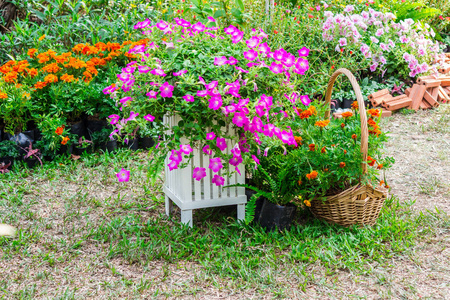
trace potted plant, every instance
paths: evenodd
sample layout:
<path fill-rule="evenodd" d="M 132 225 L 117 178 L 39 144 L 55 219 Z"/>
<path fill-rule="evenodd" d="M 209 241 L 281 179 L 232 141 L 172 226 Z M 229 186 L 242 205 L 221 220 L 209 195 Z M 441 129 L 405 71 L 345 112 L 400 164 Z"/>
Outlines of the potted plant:
<path fill-rule="evenodd" d="M 84 136 L 82 136 L 78 139 L 78 143 L 76 144 L 75 145 L 74 150 L 74 154 L 76 155 L 80 155 L 86 152 L 91 152 L 93 144 L 93 142 L 84 138 Z"/>
<path fill-rule="evenodd" d="M 15 159 L 19 157 L 20 155 L 18 148 L 15 142 L 13 141 L 8 140 L 4 140 L 0 142 L 0 164 L 2 164 L 4 170 L 6 168 L 11 169 Z"/>
<path fill-rule="evenodd" d="M 37 163 L 38 161 L 41 165 L 42 166 L 43 164 L 41 158 L 41 153 L 39 149 L 33 149 L 32 147 L 32 143 L 30 143 L 30 145 L 26 148 L 22 148 L 25 152 L 26 153 L 23 159 L 29 168 L 33 168 Z"/>
<path fill-rule="evenodd" d="M 103 151 L 114 152 L 117 148 L 117 140 L 110 136 L 112 129 L 110 128 L 104 128 L 99 131 L 93 132 L 91 136 L 92 136 L 92 140 L 93 144 L 97 146 Z"/>
<path fill-rule="evenodd" d="M 225 197 L 220 201 L 216 199 L 229 193 L 221 188 L 228 183 L 228 178 L 233 177 L 240 183 L 244 183 L 242 161 L 253 162 L 258 161 L 260 138 L 265 135 L 281 141 L 287 145 L 296 144 L 292 132 L 283 126 L 274 126 L 273 120 L 284 116 L 286 108 L 309 103 L 309 97 L 300 93 L 300 79 L 309 68 L 307 57 L 309 49 L 293 54 L 282 48 L 270 48 L 268 36 L 262 29 L 255 29 L 248 35 L 234 26 L 219 28 L 212 17 L 204 23 L 191 24 L 187 20 L 177 19 L 172 24 L 160 19 L 155 25 L 151 21 L 139 22 L 135 27 L 143 30 L 151 42 L 131 46 L 129 53 L 138 57 L 118 74 L 118 82 L 105 88 L 104 92 L 115 98 L 121 111 L 120 115 L 110 115 L 110 121 L 118 138 L 129 137 L 143 121 L 155 124 L 154 135 L 160 138 L 153 152 L 152 172 L 155 176 L 164 166 L 166 177 L 165 192 L 168 199 L 180 194 L 174 191 L 177 187 L 168 185 L 170 177 L 184 176 L 174 181 L 191 183 L 193 178 L 210 191 L 201 193 L 202 187 L 184 187 L 186 200 L 178 200 L 177 204 L 195 201 L 201 199 L 203 203 L 215 206 L 224 203 L 241 205 L 246 202 L 235 203 L 231 199 L 245 199 L 244 189 L 240 187 L 237 198 Z M 188 174 L 176 172 L 185 167 L 189 169 Z M 149 31 L 147 26 L 155 26 Z M 192 210 L 185 206 L 185 211 Z M 198 203 L 197 208 L 203 207 Z"/>

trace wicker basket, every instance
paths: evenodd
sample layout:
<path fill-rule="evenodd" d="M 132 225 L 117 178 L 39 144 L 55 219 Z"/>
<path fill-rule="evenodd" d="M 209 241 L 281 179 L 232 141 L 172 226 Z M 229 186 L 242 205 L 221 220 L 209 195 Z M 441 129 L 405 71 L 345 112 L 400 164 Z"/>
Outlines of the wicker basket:
<path fill-rule="evenodd" d="M 310 211 L 318 218 L 328 222 L 338 224 L 343 226 L 360 225 L 374 225 L 379 215 L 381 209 L 387 197 L 387 193 L 384 189 L 378 188 L 374 188 L 369 185 L 356 185 L 336 195 L 328 196 L 325 201 L 314 199 L 311 203 Z M 360 88 L 353 74 L 348 69 L 338 69 L 331 77 L 327 88 L 325 101 L 328 106 L 331 100 L 331 94 L 335 80 L 341 74 L 346 75 L 350 81 L 357 97 L 361 126 L 361 151 L 363 155 L 363 161 L 367 161 L 368 141 L 368 132 L 367 119 L 364 101 Z M 367 173 L 367 164 L 363 163 L 362 168 L 363 172 Z M 330 118 L 330 109 L 326 113 L 325 118 Z"/>

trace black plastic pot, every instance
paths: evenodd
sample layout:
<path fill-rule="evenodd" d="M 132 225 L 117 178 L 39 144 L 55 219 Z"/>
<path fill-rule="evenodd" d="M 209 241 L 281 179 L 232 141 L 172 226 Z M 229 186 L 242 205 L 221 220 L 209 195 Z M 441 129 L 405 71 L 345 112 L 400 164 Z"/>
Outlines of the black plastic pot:
<path fill-rule="evenodd" d="M 83 121 L 79 121 L 79 122 L 73 124 L 69 126 L 68 127 L 68 128 L 72 134 L 74 134 L 78 136 L 78 138 L 85 137 L 86 139 L 87 135 L 87 131 L 85 125 Z"/>
<path fill-rule="evenodd" d="M 60 149 L 57 151 L 56 155 L 68 154 L 72 154 L 73 152 L 73 147 L 74 149 L 73 145 L 68 146 L 66 145 L 61 145 Z"/>
<path fill-rule="evenodd" d="M 117 141 L 115 140 L 111 140 L 113 141 L 109 141 L 102 143 L 99 148 L 99 149 L 105 152 L 107 151 L 109 152 L 113 152 L 117 150 L 118 146 Z"/>
<path fill-rule="evenodd" d="M 27 153 L 21 148 L 26 148 L 32 143 L 35 141 L 34 132 L 34 130 L 29 130 L 31 131 L 26 131 L 13 135 L 6 133 L 6 139 L 12 141 L 13 141 L 17 144 L 19 151 L 20 155 L 24 155 Z"/>
<path fill-rule="evenodd" d="M 95 132 L 101 131 L 107 125 L 106 121 L 102 120 L 87 120 L 86 123 L 86 128 L 89 135 L 89 139 L 92 140 L 92 134 Z"/>
<path fill-rule="evenodd" d="M 266 230 L 271 231 L 277 229 L 281 231 L 286 229 L 289 230 L 292 222 L 295 216 L 296 206 L 292 204 L 289 204 L 285 206 L 276 205 L 266 199 L 265 198 L 261 209 L 261 213 L 259 218 L 259 222 Z"/>
<path fill-rule="evenodd" d="M 81 147 L 75 146 L 73 148 L 73 153 L 76 155 L 81 155 L 85 152 L 90 153 L 92 148 L 92 145 L 89 145 L 85 147 Z"/>
<path fill-rule="evenodd" d="M 150 137 L 141 137 L 140 139 L 139 137 L 140 143 L 140 145 L 142 149 L 146 149 L 146 150 L 151 148 L 155 144 L 154 140 Z"/>
<path fill-rule="evenodd" d="M 24 158 L 24 162 L 27 164 L 28 168 L 33 168 L 37 165 L 35 164 L 39 164 L 39 160 L 36 157 L 32 156 L 25 159 Z"/>
<path fill-rule="evenodd" d="M 135 151 L 139 149 L 139 142 L 138 138 L 134 138 L 134 139 L 128 141 L 128 145 L 127 145 L 129 149 Z"/>
<path fill-rule="evenodd" d="M 332 99 L 330 102 L 330 108 L 332 113 L 336 111 L 340 106 L 339 105 L 339 101 L 336 99 Z"/>
<path fill-rule="evenodd" d="M 343 99 L 340 104 L 340 106 L 342 109 L 346 109 L 351 108 L 352 103 L 356 100 L 350 99 Z"/>

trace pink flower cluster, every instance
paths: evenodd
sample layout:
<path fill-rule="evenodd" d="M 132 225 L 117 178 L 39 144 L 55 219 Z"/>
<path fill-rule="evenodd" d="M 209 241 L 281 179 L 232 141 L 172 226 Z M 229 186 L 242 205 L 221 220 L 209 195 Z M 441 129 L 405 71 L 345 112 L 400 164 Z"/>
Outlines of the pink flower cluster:
<path fill-rule="evenodd" d="M 426 24 L 423 28 L 420 23 L 415 23 L 411 18 L 397 23 L 394 20 L 396 16 L 391 13 L 384 13 L 376 11 L 370 8 L 368 11 L 364 11 L 359 14 L 350 14 L 355 8 L 350 5 L 344 8 L 344 14 L 334 14 L 328 10 L 324 12 L 325 21 L 322 26 L 323 32 L 322 36 L 325 41 L 338 41 L 335 47 L 336 51 L 342 51 L 351 44 L 357 45 L 365 58 L 372 61 L 370 69 L 373 72 L 382 67 L 387 63 L 386 57 L 392 53 L 399 53 L 392 50 L 401 48 L 407 51 L 405 60 L 410 70 L 409 76 L 414 77 L 421 73 L 427 72 L 430 68 L 425 61 L 436 60 L 439 50 L 438 44 L 433 42 L 430 36 L 434 37 L 434 31 Z M 420 57 L 418 61 L 415 56 Z M 422 63 L 418 62 L 422 59 Z"/>

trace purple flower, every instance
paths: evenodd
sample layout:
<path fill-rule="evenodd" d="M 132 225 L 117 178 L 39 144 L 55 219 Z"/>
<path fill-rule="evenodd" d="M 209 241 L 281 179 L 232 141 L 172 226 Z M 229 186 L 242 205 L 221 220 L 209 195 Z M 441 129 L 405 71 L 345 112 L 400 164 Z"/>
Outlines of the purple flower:
<path fill-rule="evenodd" d="M 117 124 L 120 118 L 120 116 L 116 114 L 114 114 L 107 117 L 111 119 L 110 124 L 113 125 Z"/>
<path fill-rule="evenodd" d="M 214 60 L 214 65 L 221 66 L 227 64 L 228 60 L 226 56 L 223 56 L 219 57 L 215 57 Z"/>
<path fill-rule="evenodd" d="M 182 143 L 180 146 L 181 153 L 182 151 L 185 154 L 190 154 L 193 150 L 189 144 L 183 145 Z"/>
<path fill-rule="evenodd" d="M 196 33 L 199 32 L 203 32 L 205 29 L 206 28 L 205 25 L 200 22 L 197 22 L 197 23 L 191 26 L 191 28 L 195 34 Z"/>
<path fill-rule="evenodd" d="M 244 73 L 249 73 L 249 71 L 245 70 L 238 66 L 235 66 L 235 69 Z"/>
<path fill-rule="evenodd" d="M 197 91 L 196 95 L 199 97 L 206 97 L 208 95 L 208 91 L 206 90 L 201 90 Z"/>
<path fill-rule="evenodd" d="M 272 55 L 275 60 L 280 61 L 280 62 L 284 60 L 284 58 L 287 53 L 283 48 L 281 48 L 277 50 L 272 54 L 274 55 Z"/>
<path fill-rule="evenodd" d="M 184 27 L 186 28 L 191 26 L 191 23 L 183 19 L 177 19 L 176 21 L 177 25 L 182 26 L 180 27 Z"/>
<path fill-rule="evenodd" d="M 110 94 L 117 90 L 118 88 L 114 86 L 116 85 L 110 85 L 112 86 L 109 86 L 104 89 L 103 88 L 103 92 L 106 96 L 106 94 Z"/>
<path fill-rule="evenodd" d="M 214 140 L 216 136 L 214 132 L 211 132 L 206 134 L 206 139 L 209 140 Z"/>
<path fill-rule="evenodd" d="M 373 72 L 377 69 L 378 65 L 378 63 L 373 63 L 370 67 L 371 72 Z"/>
<path fill-rule="evenodd" d="M 166 75 L 163 69 L 156 68 L 154 69 L 150 72 L 150 73 L 157 76 L 162 76 L 162 77 L 166 76 Z"/>
<path fill-rule="evenodd" d="M 234 156 L 229 160 L 229 164 L 236 167 L 241 163 L 242 163 L 243 160 L 241 156 Z"/>
<path fill-rule="evenodd" d="M 126 122 L 134 120 L 139 114 L 140 113 L 135 113 L 132 111 L 131 110 L 130 115 L 127 119 L 125 119 Z"/>
<path fill-rule="evenodd" d="M 256 163 L 257 164 L 259 165 L 260 163 L 259 159 L 254 155 L 251 155 L 252 158 Z"/>
<path fill-rule="evenodd" d="M 161 30 L 165 30 L 168 26 L 168 25 L 165 21 L 161 20 L 156 24 L 156 27 Z"/>
<path fill-rule="evenodd" d="M 209 145 L 205 145 L 202 150 L 206 155 L 210 155 L 212 154 L 212 150 L 211 150 Z"/>
<path fill-rule="evenodd" d="M 254 51 L 256 50 L 250 49 L 249 51 L 245 51 L 243 52 L 243 56 L 248 60 L 252 61 L 256 59 L 258 55 L 258 52 Z"/>
<path fill-rule="evenodd" d="M 173 160 L 166 165 L 168 166 L 170 171 L 171 171 L 178 168 L 179 162 Z"/>
<path fill-rule="evenodd" d="M 231 35 L 235 33 L 235 32 L 239 30 L 235 27 L 236 26 L 231 25 L 226 28 L 224 28 L 224 32 L 229 35 Z"/>
<path fill-rule="evenodd" d="M 231 56 L 230 57 L 228 60 L 228 64 L 230 65 L 234 65 L 238 63 L 238 60 L 235 58 Z"/>
<path fill-rule="evenodd" d="M 219 110 L 223 103 L 221 97 L 217 97 L 217 96 L 215 97 L 211 97 L 211 99 L 209 99 L 209 105 L 208 107 L 213 110 Z"/>
<path fill-rule="evenodd" d="M 161 93 L 161 97 L 168 98 L 169 98 L 173 96 L 173 92 L 174 86 L 171 85 L 167 82 L 165 82 L 160 88 Z"/>
<path fill-rule="evenodd" d="M 347 45 L 347 40 L 344 38 L 340 38 L 339 41 L 339 45 L 342 47 Z"/>
<path fill-rule="evenodd" d="M 180 76 L 188 72 L 187 70 L 181 70 L 177 72 L 175 72 L 174 71 L 173 76 Z"/>
<path fill-rule="evenodd" d="M 125 97 L 119 100 L 119 102 L 123 105 L 127 105 L 125 104 L 129 101 L 132 101 L 133 99 L 134 98 L 127 96 L 129 97 Z"/>
<path fill-rule="evenodd" d="M 269 68 L 274 74 L 279 74 L 284 72 L 284 69 L 282 64 L 278 64 L 274 62 L 272 62 Z"/>
<path fill-rule="evenodd" d="M 119 182 L 128 182 L 130 178 L 130 171 L 122 168 L 116 175 L 118 179 Z"/>
<path fill-rule="evenodd" d="M 146 92 L 146 96 L 150 97 L 148 98 L 152 98 L 156 99 L 158 94 L 158 92 L 151 90 L 147 93 Z"/>
<path fill-rule="evenodd" d="M 213 17 L 209 16 L 207 18 L 209 22 L 213 23 L 217 22 L 216 21 Z"/>
<path fill-rule="evenodd" d="M 198 181 L 199 181 L 203 178 L 206 177 L 206 170 L 207 169 L 198 167 L 193 170 L 193 178 Z"/>
<path fill-rule="evenodd" d="M 185 99 L 187 102 L 194 102 L 194 96 L 187 94 L 181 98 Z"/>
<path fill-rule="evenodd" d="M 299 56 L 305 56 L 305 57 L 309 55 L 310 49 L 306 47 L 304 47 L 299 50 L 298 51 Z"/>
<path fill-rule="evenodd" d="M 225 138 L 217 138 L 216 142 L 216 146 L 222 151 L 224 151 L 227 147 L 226 141 Z"/>
<path fill-rule="evenodd" d="M 215 176 L 213 177 L 211 182 L 215 184 L 217 186 L 223 186 L 224 184 L 224 178 L 216 174 L 217 175 L 213 175 Z"/>
<path fill-rule="evenodd" d="M 210 82 L 211 83 L 205 85 L 205 87 L 209 90 L 214 90 L 218 85 L 218 81 L 214 81 Z"/>
<path fill-rule="evenodd" d="M 221 169 L 222 169 L 223 165 L 220 158 L 218 157 L 216 158 L 214 158 L 210 159 L 209 167 L 208 168 L 212 170 L 212 171 L 216 173 Z"/>
<path fill-rule="evenodd" d="M 155 117 L 150 114 L 146 114 L 148 115 L 144 116 L 144 119 L 148 121 L 153 122 L 155 118 Z"/>
<path fill-rule="evenodd" d="M 303 95 L 299 97 L 301 98 L 300 99 L 303 105 L 308 106 L 311 102 L 311 101 L 308 95 Z"/>
<path fill-rule="evenodd" d="M 245 41 L 248 47 L 252 49 L 258 46 L 258 45 L 260 41 L 259 37 L 255 36 L 252 37 L 248 40 Z"/>

